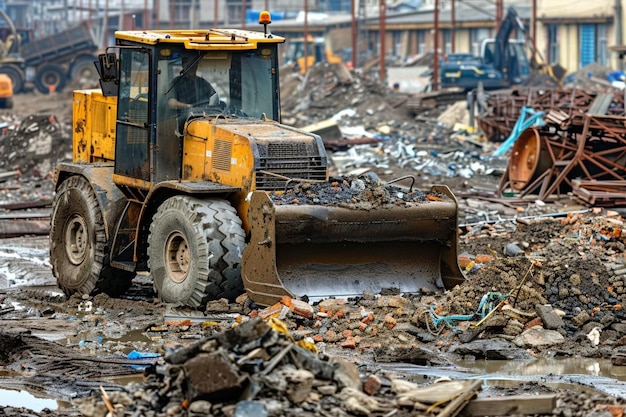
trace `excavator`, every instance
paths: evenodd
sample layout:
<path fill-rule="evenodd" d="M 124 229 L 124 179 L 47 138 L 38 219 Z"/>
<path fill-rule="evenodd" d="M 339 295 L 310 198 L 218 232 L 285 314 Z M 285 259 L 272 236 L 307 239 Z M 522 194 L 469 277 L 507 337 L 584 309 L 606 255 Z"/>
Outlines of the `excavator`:
<path fill-rule="evenodd" d="M 320 136 L 280 123 L 280 101 L 278 47 L 286 39 L 269 33 L 270 14 L 264 11 L 259 19 L 264 31 L 228 29 L 116 31 L 116 43 L 97 58 L 100 88 L 73 91 L 73 159 L 56 167 L 50 237 L 50 262 L 59 287 L 68 295 L 103 292 L 115 296 L 126 292 L 137 273 L 149 274 L 161 301 L 198 308 L 215 299 L 232 299 L 246 292 L 257 305 L 272 305 L 285 296 L 310 300 L 332 296 L 350 297 L 391 287 L 406 293 L 450 288 L 464 281 L 457 259 L 458 204 L 447 186 L 433 186 L 426 198 L 394 204 L 358 206 L 303 199 L 280 200 L 298 187 L 340 187 L 342 180 L 329 179 L 327 155 Z M 194 74 L 212 85 L 211 96 L 191 105 L 191 97 L 172 97 L 182 78 Z M 186 93 L 190 96 L 207 87 L 198 87 Z M 394 192 L 394 196 L 412 194 L 409 190 Z"/>
<path fill-rule="evenodd" d="M 530 65 L 525 52 L 525 42 L 523 41 L 509 39 L 512 32 L 516 27 L 523 31 L 524 27 L 519 18 L 515 9 L 511 6 L 501 24 L 495 39 L 485 39 L 482 44 L 480 57 L 464 56 L 460 60 L 452 59 L 442 63 L 440 70 L 441 88 L 460 87 L 468 91 L 477 88 L 479 83 L 486 89 L 495 89 L 506 88 L 516 84 L 522 84 L 529 74 L 530 70 Z"/>
<path fill-rule="evenodd" d="M 557 63 L 549 65 L 541 62 L 536 58 L 531 62 L 526 53 L 527 46 L 534 43 L 516 39 L 508 39 L 515 28 L 526 35 L 526 30 L 517 13 L 513 7 L 509 7 L 507 14 L 501 24 L 495 38 L 483 40 L 481 47 L 481 55 L 477 57 L 464 53 L 450 54 L 441 65 L 440 70 L 441 88 L 448 88 L 456 87 L 468 91 L 476 89 L 480 84 L 484 90 L 504 89 L 516 85 L 523 85 L 529 78 L 532 73 L 544 75 L 556 85 L 560 85 L 565 74 L 566 70 Z M 540 56 L 539 52 L 535 51 L 534 57 Z"/>
<path fill-rule="evenodd" d="M 309 35 L 305 38 L 299 38 L 289 39 L 287 47 L 287 52 L 284 59 L 287 65 L 291 65 L 303 75 L 317 63 L 327 63 L 332 66 L 339 65 L 343 65 L 343 61 L 341 57 L 335 54 L 328 45 L 325 37 L 314 37 Z"/>

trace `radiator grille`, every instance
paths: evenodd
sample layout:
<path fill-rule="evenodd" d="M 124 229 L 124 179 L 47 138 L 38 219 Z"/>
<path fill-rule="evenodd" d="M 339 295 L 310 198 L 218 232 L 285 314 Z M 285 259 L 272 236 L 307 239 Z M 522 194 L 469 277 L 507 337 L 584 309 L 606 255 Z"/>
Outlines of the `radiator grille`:
<path fill-rule="evenodd" d="M 107 110 L 108 104 L 102 102 L 94 101 L 94 108 L 92 120 L 92 128 L 94 134 L 98 134 L 104 136 L 107 132 L 107 117 L 105 117 Z"/>
<path fill-rule="evenodd" d="M 256 188 L 262 190 L 279 190 L 284 188 L 287 180 L 270 174 L 271 173 L 279 175 L 283 177 L 316 180 L 326 180 L 326 158 L 320 155 L 315 142 L 276 142 L 258 146 L 259 156 L 259 168 L 256 174 Z"/>
<path fill-rule="evenodd" d="M 216 139 L 215 142 L 212 165 L 213 169 L 218 169 L 228 171 L 230 171 L 231 165 L 231 161 L 232 145 L 230 141 L 220 139 Z"/>

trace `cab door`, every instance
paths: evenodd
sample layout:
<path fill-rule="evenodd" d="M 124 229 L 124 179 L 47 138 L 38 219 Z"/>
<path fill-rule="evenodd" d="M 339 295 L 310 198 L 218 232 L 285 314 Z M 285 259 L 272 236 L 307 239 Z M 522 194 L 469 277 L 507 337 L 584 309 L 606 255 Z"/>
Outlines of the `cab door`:
<path fill-rule="evenodd" d="M 150 113 L 151 104 L 150 83 L 150 53 L 144 49 L 120 49 L 120 68 L 118 104 L 116 127 L 116 149 L 115 174 L 126 176 L 141 180 L 150 181 Z"/>

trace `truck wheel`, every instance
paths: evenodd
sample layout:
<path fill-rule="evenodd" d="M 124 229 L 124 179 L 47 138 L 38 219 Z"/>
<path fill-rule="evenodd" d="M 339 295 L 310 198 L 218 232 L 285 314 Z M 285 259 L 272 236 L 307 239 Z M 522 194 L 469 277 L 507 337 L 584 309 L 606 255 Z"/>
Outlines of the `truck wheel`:
<path fill-rule="evenodd" d="M 95 57 L 90 58 L 86 57 L 82 57 L 77 59 L 73 64 L 70 70 L 70 77 L 72 81 L 83 81 L 92 82 L 97 84 L 98 80 L 98 75 L 96 67 L 94 63 L 96 59 Z"/>
<path fill-rule="evenodd" d="M 50 260 L 58 285 L 68 296 L 74 293 L 91 294 L 95 289 L 102 268 L 106 243 L 106 238 L 102 213 L 92 187 L 83 176 L 72 176 L 61 184 L 54 197 L 51 222 L 50 239 Z"/>
<path fill-rule="evenodd" d="M 15 67 L 10 65 L 0 66 L 0 73 L 5 74 L 11 79 L 13 92 L 14 94 L 22 91 L 24 84 L 25 75 L 21 70 Z"/>
<path fill-rule="evenodd" d="M 241 254 L 245 245 L 245 235 L 236 211 L 226 200 L 212 199 L 203 200 L 186 196 L 176 196 L 164 201 L 153 218 L 148 239 L 148 265 L 153 278 L 155 290 L 163 301 L 197 307 L 204 305 L 209 300 L 224 298 L 233 299 L 243 291 L 240 270 Z"/>
<path fill-rule="evenodd" d="M 57 92 L 62 91 L 66 83 L 66 79 L 64 70 L 61 66 L 54 64 L 46 64 L 38 70 L 35 76 L 34 84 L 41 93 L 48 94 L 53 90 Z"/>

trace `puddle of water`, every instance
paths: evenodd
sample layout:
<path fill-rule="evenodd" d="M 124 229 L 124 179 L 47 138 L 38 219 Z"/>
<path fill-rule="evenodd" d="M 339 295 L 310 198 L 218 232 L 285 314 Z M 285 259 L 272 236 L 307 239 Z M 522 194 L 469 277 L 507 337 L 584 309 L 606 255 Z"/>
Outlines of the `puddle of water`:
<path fill-rule="evenodd" d="M 544 358 L 528 361 L 483 360 L 473 361 L 460 361 L 451 366 L 445 367 L 430 367 L 398 363 L 380 364 L 385 369 L 412 375 L 417 379 L 448 377 L 455 379 L 483 379 L 487 385 L 508 386 L 507 384 L 515 384 L 525 381 L 532 381 L 559 388 L 576 386 L 589 388 L 621 398 L 626 398 L 626 366 L 613 366 L 609 359 L 585 358 L 575 357 L 573 358 Z"/>
<path fill-rule="evenodd" d="M 467 371 L 476 374 L 501 375 L 526 376 L 555 375 L 578 375 L 601 376 L 613 378 L 617 379 L 621 381 L 626 381 L 626 367 L 614 366 L 606 359 L 573 357 L 571 358 L 541 358 L 531 361 L 514 361 L 496 360 L 474 361 L 460 361 L 455 363 Z"/>
<path fill-rule="evenodd" d="M 36 412 L 40 412 L 44 409 L 57 410 L 59 407 L 57 400 L 46 398 L 38 398 L 28 392 L 24 391 L 9 390 L 5 389 L 0 389 L 0 407 L 5 407 L 9 406 L 18 408 L 22 407 L 27 408 Z"/>

